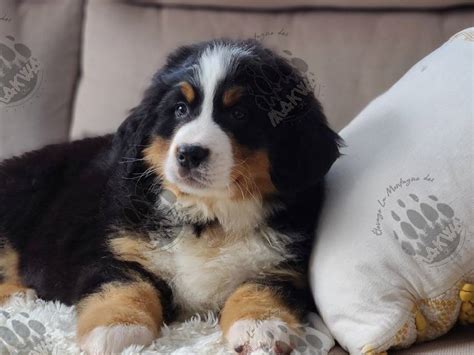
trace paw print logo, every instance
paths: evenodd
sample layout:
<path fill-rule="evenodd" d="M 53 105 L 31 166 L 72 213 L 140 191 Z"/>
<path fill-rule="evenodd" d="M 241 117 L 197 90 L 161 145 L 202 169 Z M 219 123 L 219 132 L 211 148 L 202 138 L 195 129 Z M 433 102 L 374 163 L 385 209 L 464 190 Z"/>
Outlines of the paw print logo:
<path fill-rule="evenodd" d="M 394 229 L 393 234 L 394 238 L 399 241 L 402 249 L 406 254 L 413 256 L 422 261 L 428 264 L 435 264 L 441 262 L 454 254 L 460 245 L 463 237 L 463 225 L 460 220 L 456 217 L 453 209 L 447 204 L 439 201 L 437 197 L 432 195 L 428 196 L 427 201 L 422 201 L 416 194 L 410 194 L 406 200 L 397 199 L 397 208 L 391 211 L 391 217 L 396 223 L 397 228 Z"/>
<path fill-rule="evenodd" d="M 186 219 L 184 214 L 179 212 L 176 206 L 177 197 L 171 190 L 163 189 L 159 195 L 160 201 L 159 207 L 161 214 L 159 222 L 160 232 L 159 238 L 153 240 L 155 246 L 160 250 L 168 250 L 177 244 L 185 234 L 186 229 L 189 223 Z"/>
<path fill-rule="evenodd" d="M 285 350 L 289 353 L 305 355 L 319 355 L 325 353 L 325 335 L 310 327 L 304 326 L 300 326 L 297 330 L 297 332 L 284 325 L 279 325 L 279 329 L 284 336 L 280 336 L 283 340 L 277 341 L 276 344 L 278 349 L 282 349 L 283 354 Z M 268 331 L 266 335 L 271 338 L 275 337 L 272 333 Z"/>
<path fill-rule="evenodd" d="M 261 321 L 256 321 L 256 326 L 247 331 L 244 338 L 248 340 L 243 344 L 234 349 L 239 354 L 249 354 L 259 350 L 267 354 L 283 354 L 314 355 L 319 355 L 326 354 L 333 345 L 332 340 L 328 335 L 317 329 L 311 323 L 299 326 L 295 328 L 289 326 L 283 322 Z"/>
<path fill-rule="evenodd" d="M 31 354 L 33 349 L 45 341 L 46 327 L 40 322 L 30 318 L 29 314 L 22 312 L 12 317 L 10 313 L 2 310 L 0 313 L 0 320 L 4 325 L 0 326 L 0 354 L 15 354 L 22 355 Z"/>
<path fill-rule="evenodd" d="M 31 50 L 24 44 L 17 42 L 13 36 L 6 36 L 4 41 L 0 40 L 0 105 L 7 106 L 20 103 L 31 97 L 38 88 L 41 80 L 41 70 L 39 62 L 32 54 Z"/>
<path fill-rule="evenodd" d="M 292 52 L 287 50 L 283 51 L 287 61 L 294 70 L 289 70 L 288 66 L 282 65 L 276 59 L 271 52 L 267 49 L 269 61 L 268 63 L 252 62 L 246 66 L 245 70 L 253 80 L 249 93 L 254 97 L 256 106 L 260 109 L 268 112 L 269 119 L 274 127 L 283 121 L 288 121 L 300 116 L 305 110 L 309 108 L 308 101 L 304 98 L 313 93 L 316 86 L 315 83 L 314 74 L 308 70 L 309 66 L 303 59 L 293 56 Z"/>
<path fill-rule="evenodd" d="M 287 58 L 288 62 L 303 76 L 306 85 L 313 91 L 317 88 L 315 74 L 309 70 L 309 65 L 301 58 L 294 56 L 292 52 L 288 50 L 283 50 L 283 52 Z"/>

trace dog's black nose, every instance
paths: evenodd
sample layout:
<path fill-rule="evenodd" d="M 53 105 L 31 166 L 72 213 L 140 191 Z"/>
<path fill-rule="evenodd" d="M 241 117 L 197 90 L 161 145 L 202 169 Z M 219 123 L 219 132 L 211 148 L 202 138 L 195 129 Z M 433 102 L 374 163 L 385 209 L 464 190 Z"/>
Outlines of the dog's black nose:
<path fill-rule="evenodd" d="M 208 158 L 210 152 L 209 149 L 202 147 L 198 145 L 183 145 L 178 147 L 177 152 L 177 160 L 180 166 L 184 167 L 189 169 L 198 167 L 202 163 Z"/>

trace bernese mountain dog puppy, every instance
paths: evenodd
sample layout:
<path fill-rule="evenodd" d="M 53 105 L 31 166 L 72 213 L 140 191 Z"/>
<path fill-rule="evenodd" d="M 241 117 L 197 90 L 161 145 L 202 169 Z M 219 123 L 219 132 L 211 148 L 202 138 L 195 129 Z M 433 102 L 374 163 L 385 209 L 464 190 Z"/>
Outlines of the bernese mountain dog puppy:
<path fill-rule="evenodd" d="M 157 338 L 163 324 L 210 311 L 218 313 L 223 335 L 237 353 L 248 353 L 260 349 L 281 353 L 292 349 L 282 349 L 271 331 L 283 323 L 297 332 L 303 315 L 313 304 L 307 283 L 307 267 L 316 222 L 323 199 L 323 177 L 339 155 L 339 137 L 328 126 L 320 105 L 304 77 L 286 60 L 254 41 L 215 40 L 180 48 L 170 55 L 165 65 L 154 77 L 140 104 L 133 110 L 115 134 L 47 147 L 4 161 L 0 166 L 0 302 L 14 293 L 34 291 L 39 298 L 77 305 L 77 338 L 82 349 L 91 354 L 117 353 L 131 344 L 147 345 Z"/>

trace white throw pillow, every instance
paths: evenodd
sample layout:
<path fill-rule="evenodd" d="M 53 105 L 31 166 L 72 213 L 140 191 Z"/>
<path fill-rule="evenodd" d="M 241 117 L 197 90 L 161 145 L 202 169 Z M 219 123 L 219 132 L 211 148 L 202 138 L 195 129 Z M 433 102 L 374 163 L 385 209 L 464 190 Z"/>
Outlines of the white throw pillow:
<path fill-rule="evenodd" d="M 311 283 L 318 309 L 331 332 L 343 347 L 354 354 L 375 354 L 393 347 L 406 347 L 417 341 L 429 340 L 446 333 L 459 319 L 464 323 L 474 322 L 474 157 L 474 27 L 457 34 L 441 47 L 417 64 L 387 92 L 372 102 L 341 134 L 347 144 L 343 157 L 335 163 L 328 176 L 328 191 L 311 262 Z"/>

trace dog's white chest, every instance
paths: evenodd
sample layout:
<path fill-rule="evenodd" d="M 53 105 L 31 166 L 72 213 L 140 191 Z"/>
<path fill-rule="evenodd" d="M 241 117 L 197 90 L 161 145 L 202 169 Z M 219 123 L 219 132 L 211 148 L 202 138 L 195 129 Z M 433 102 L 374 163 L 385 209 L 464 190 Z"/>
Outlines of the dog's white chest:
<path fill-rule="evenodd" d="M 246 280 L 256 277 L 261 273 L 272 269 L 285 258 L 281 237 L 277 238 L 277 234 L 268 229 L 256 231 L 244 236 L 228 238 L 222 235 L 204 235 L 198 238 L 191 230 L 182 232 L 180 237 L 166 250 L 154 251 L 148 257 L 156 268 L 156 272 L 166 279 L 173 291 L 174 302 L 180 307 L 182 317 L 187 317 L 196 313 L 205 313 L 210 310 L 216 311 L 220 309 L 229 295 Z"/>

